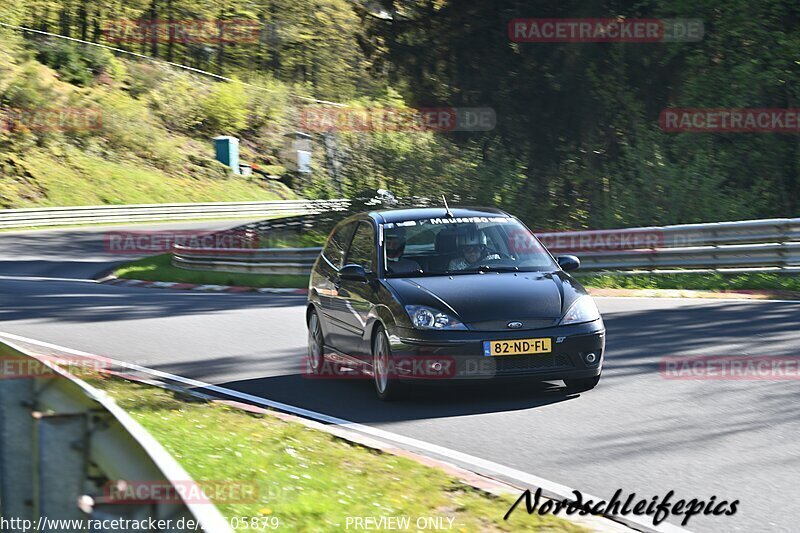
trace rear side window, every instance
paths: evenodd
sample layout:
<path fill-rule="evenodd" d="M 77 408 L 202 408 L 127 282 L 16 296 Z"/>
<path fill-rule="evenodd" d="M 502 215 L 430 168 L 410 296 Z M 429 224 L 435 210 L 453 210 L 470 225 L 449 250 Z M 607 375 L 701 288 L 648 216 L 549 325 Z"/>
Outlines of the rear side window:
<path fill-rule="evenodd" d="M 363 267 L 368 271 L 376 272 L 374 259 L 376 246 L 375 248 L 374 230 L 371 224 L 362 221 L 358 226 L 347 257 L 347 264 L 357 264 Z"/>
<path fill-rule="evenodd" d="M 337 270 L 343 266 L 346 252 L 356 223 L 348 223 L 335 230 L 323 250 L 322 254 Z"/>

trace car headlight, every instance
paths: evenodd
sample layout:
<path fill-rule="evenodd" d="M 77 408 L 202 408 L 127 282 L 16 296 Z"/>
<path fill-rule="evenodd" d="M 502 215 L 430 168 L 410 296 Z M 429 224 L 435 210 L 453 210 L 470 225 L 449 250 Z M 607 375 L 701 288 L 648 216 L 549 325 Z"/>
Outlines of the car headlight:
<path fill-rule="evenodd" d="M 407 305 L 405 308 L 409 316 L 414 327 L 421 329 L 442 330 L 467 330 L 466 326 L 459 320 L 445 313 L 433 308 L 425 306 Z"/>
<path fill-rule="evenodd" d="M 593 300 L 590 296 L 582 296 L 577 299 L 570 307 L 562 319 L 559 324 L 564 325 L 581 323 L 594 321 L 600 318 L 600 314 Z"/>

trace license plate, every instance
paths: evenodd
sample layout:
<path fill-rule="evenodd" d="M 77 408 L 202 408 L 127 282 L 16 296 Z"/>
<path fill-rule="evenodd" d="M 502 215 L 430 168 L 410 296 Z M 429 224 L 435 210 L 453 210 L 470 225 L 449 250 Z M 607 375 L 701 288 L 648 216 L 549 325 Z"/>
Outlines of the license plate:
<path fill-rule="evenodd" d="M 531 339 L 523 339 L 492 341 L 484 341 L 484 356 L 497 356 L 514 355 L 537 354 L 552 353 L 551 338 L 533 338 Z"/>

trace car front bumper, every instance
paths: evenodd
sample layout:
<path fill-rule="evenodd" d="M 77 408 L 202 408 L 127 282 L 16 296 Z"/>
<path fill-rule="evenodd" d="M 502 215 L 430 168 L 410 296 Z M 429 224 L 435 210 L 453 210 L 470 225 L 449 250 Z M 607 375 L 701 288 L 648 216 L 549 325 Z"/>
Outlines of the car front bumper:
<path fill-rule="evenodd" d="M 390 334 L 392 356 L 404 360 L 413 360 L 415 364 L 397 365 L 405 370 L 397 374 L 401 379 L 435 381 L 529 377 L 540 380 L 585 379 L 600 375 L 605 354 L 605 329 L 601 319 L 590 323 L 533 330 L 515 331 L 430 331 L 400 328 Z M 552 352 L 544 354 L 489 356 L 484 355 L 484 341 L 495 340 L 514 340 L 551 338 Z M 595 354 L 596 360 L 591 363 L 586 360 L 589 353 Z"/>

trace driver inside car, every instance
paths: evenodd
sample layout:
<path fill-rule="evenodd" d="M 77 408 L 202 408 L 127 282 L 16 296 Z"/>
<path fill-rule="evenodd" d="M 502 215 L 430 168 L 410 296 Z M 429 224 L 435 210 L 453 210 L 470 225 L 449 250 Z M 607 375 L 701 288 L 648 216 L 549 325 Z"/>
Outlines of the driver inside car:
<path fill-rule="evenodd" d="M 401 227 L 396 227 L 386 230 L 384 239 L 386 254 L 386 266 L 389 272 L 393 274 L 414 273 L 420 271 L 420 266 L 416 261 L 409 259 L 403 257 L 406 243 L 405 228 Z"/>
<path fill-rule="evenodd" d="M 464 270 L 478 266 L 486 261 L 502 259 L 500 255 L 490 252 L 487 248 L 487 238 L 485 234 L 476 228 L 475 228 L 457 236 L 457 245 L 461 256 L 451 260 L 449 266 L 449 270 Z"/>

